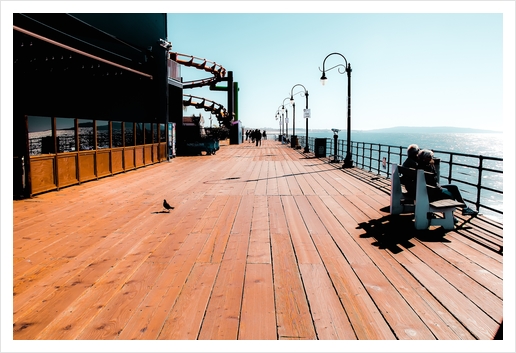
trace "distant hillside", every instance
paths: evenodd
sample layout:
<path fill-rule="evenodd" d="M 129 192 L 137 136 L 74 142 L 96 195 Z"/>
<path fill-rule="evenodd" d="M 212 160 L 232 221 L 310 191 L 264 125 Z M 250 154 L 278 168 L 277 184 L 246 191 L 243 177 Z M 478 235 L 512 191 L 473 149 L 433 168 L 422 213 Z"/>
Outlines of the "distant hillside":
<path fill-rule="evenodd" d="M 397 127 L 387 128 L 382 129 L 364 130 L 360 131 L 375 133 L 501 133 L 500 131 L 496 131 L 488 130 L 467 128 L 453 127 L 418 127 L 401 126 Z"/>

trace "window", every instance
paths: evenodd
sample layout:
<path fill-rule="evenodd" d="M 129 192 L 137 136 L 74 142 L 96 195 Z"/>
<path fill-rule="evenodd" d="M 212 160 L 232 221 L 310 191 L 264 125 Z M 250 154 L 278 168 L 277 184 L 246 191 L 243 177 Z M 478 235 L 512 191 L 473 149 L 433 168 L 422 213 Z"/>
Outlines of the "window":
<path fill-rule="evenodd" d="M 153 133 L 153 143 L 155 143 L 159 142 L 158 135 L 158 124 L 154 123 L 153 125 L 152 123 Z"/>
<path fill-rule="evenodd" d="M 142 123 L 136 123 L 136 145 L 143 145 L 144 143 L 144 124 Z"/>
<path fill-rule="evenodd" d="M 123 143 L 124 143 L 123 139 L 122 124 L 121 122 L 112 122 L 112 143 L 114 148 L 117 147 L 123 147 Z"/>
<path fill-rule="evenodd" d="M 28 126 L 29 148 L 29 153 L 31 156 L 36 155 L 54 153 L 54 141 L 52 133 L 52 120 L 50 117 L 32 116 L 28 116 Z"/>
<path fill-rule="evenodd" d="M 76 144 L 75 119 L 71 118 L 56 118 L 56 127 L 57 143 L 58 153 L 68 152 L 72 152 L 76 151 Z"/>
<path fill-rule="evenodd" d="M 100 149 L 109 148 L 110 146 L 109 124 L 109 121 L 99 120 L 97 122 L 96 120 L 97 138 L 97 148 Z"/>
<path fill-rule="evenodd" d="M 125 146 L 133 146 L 135 145 L 134 138 L 134 123 L 130 122 L 126 122 L 124 123 L 125 135 Z"/>
<path fill-rule="evenodd" d="M 166 142 L 166 135 L 165 124 L 160 124 L 160 131 L 159 136 L 160 138 L 160 142 Z"/>
<path fill-rule="evenodd" d="M 79 146 L 80 146 L 79 150 L 91 150 L 95 149 L 95 145 L 93 124 L 93 120 L 85 119 L 79 119 L 78 122 Z"/>
<path fill-rule="evenodd" d="M 151 144 L 152 142 L 152 134 L 151 123 L 146 123 L 144 124 L 145 138 L 145 144 Z"/>

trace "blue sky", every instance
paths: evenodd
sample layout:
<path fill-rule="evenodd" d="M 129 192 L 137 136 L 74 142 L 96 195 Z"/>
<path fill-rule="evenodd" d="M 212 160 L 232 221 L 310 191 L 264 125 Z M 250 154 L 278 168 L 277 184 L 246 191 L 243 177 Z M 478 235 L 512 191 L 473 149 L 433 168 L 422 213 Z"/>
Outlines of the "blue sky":
<path fill-rule="evenodd" d="M 239 85 L 239 117 L 244 126 L 259 128 L 279 126 L 274 116 L 295 84 L 302 84 L 309 91 L 310 128 L 346 128 L 347 76 L 339 74 L 337 69 L 327 72 L 328 81 L 324 87 L 320 83 L 322 63 L 327 54 L 337 52 L 345 56 L 352 68 L 351 89 L 352 130 L 365 130 L 398 126 L 455 126 L 504 131 L 503 105 L 504 79 L 503 54 L 503 13 L 346 13 L 345 3 L 329 2 L 321 6 L 327 13 L 168 13 L 168 39 L 173 44 L 172 51 L 214 61 L 233 72 L 234 79 Z M 222 92 L 211 91 L 207 88 L 188 89 L 183 93 L 206 97 L 227 107 L 227 95 Z M 305 123 L 302 117 L 306 99 L 299 94 L 296 98 L 296 127 L 303 128 Z M 185 81 L 209 76 L 204 71 L 183 67 L 182 74 Z M 345 62 L 339 55 L 331 55 L 326 62 L 326 68 Z M 203 114 L 208 124 L 209 113 L 189 107 L 186 114 Z M 288 104 L 290 124 L 292 128 L 292 107 Z M 434 10 L 439 9 L 439 4 L 435 3 Z M 365 11 L 366 5 L 358 9 Z"/>

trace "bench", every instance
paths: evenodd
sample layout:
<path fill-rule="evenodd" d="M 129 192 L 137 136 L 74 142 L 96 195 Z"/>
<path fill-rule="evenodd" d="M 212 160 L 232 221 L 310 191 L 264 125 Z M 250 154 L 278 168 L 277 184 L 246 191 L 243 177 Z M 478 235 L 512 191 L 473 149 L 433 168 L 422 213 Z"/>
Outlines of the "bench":
<path fill-rule="evenodd" d="M 401 182 L 400 176 L 406 168 L 400 165 L 396 164 L 391 164 L 391 179 L 390 202 L 390 214 L 393 215 L 404 213 L 411 213 L 415 212 L 415 206 L 414 199 L 408 195 Z M 415 170 L 412 171 L 415 173 Z"/>
<path fill-rule="evenodd" d="M 417 170 L 394 164 L 391 168 L 392 169 L 391 180 L 391 196 L 390 213 L 393 214 L 410 213 L 414 212 L 415 228 L 419 230 L 426 229 L 432 225 L 439 225 L 448 230 L 454 229 L 454 220 L 453 213 L 456 208 L 466 206 L 463 203 L 448 199 L 429 202 L 428 189 L 434 187 L 426 184 L 425 173 L 429 174 L 423 170 Z M 415 199 L 409 198 L 406 192 L 404 192 L 400 178 L 400 174 L 416 174 L 416 184 Z M 440 213 L 442 217 L 436 217 L 435 213 Z"/>
<path fill-rule="evenodd" d="M 441 225 L 444 229 L 449 230 L 454 229 L 454 220 L 453 213 L 457 207 L 465 207 L 465 204 L 451 199 L 445 199 L 432 202 L 429 202 L 428 191 L 428 185 L 426 185 L 425 175 L 423 170 L 417 170 L 416 189 L 415 212 L 415 229 L 426 229 L 432 225 Z M 441 213 L 443 218 L 434 218 L 434 213 Z"/>

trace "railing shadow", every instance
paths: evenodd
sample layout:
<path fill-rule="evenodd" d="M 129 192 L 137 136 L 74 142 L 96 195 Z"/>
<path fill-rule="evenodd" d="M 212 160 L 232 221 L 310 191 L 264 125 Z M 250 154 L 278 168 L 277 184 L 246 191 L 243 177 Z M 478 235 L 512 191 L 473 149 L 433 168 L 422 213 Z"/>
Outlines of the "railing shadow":
<path fill-rule="evenodd" d="M 362 229 L 366 232 L 360 235 L 360 238 L 372 238 L 376 240 L 371 244 L 383 250 L 388 250 L 395 254 L 402 252 L 404 249 L 408 249 L 416 245 L 410 240 L 416 239 L 422 242 L 437 242 L 446 243 L 451 242 L 445 238 L 446 231 L 441 227 L 425 230 L 417 230 L 414 228 L 413 215 L 409 214 L 405 215 L 387 215 L 377 219 L 373 219 L 367 222 L 358 223 L 357 229 Z"/>

